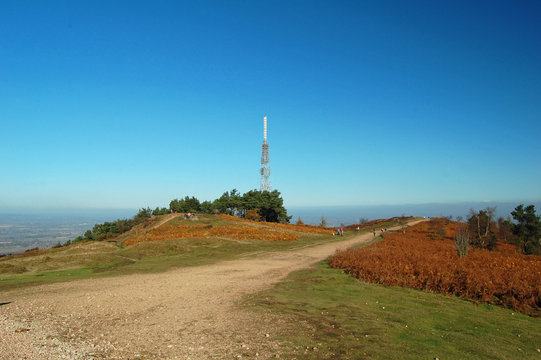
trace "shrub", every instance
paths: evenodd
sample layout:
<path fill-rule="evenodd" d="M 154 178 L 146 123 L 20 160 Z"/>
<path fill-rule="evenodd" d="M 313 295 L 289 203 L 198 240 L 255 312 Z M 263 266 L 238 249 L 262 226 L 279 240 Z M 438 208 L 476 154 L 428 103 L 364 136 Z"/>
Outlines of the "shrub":
<path fill-rule="evenodd" d="M 259 209 L 250 209 L 245 212 L 245 219 L 252 221 L 261 221 L 261 216 L 259 213 Z"/>

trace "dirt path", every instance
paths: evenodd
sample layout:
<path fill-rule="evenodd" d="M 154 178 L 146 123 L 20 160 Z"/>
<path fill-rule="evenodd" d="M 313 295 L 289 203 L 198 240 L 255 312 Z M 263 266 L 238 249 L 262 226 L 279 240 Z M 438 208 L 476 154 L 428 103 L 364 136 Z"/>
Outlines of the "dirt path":
<path fill-rule="evenodd" d="M 139 274 L 99 279 L 92 279 L 0 292 L 0 359 L 89 359 L 96 358 L 119 359 L 212 359 L 257 358 L 265 359 L 280 353 L 280 344 L 276 339 L 277 335 L 292 325 L 285 319 L 276 318 L 269 314 L 256 314 L 236 305 L 246 295 L 271 286 L 292 271 L 307 267 L 331 255 L 337 250 L 370 240 L 373 234 L 364 234 L 346 241 L 293 251 L 261 254 L 257 257 L 224 262 L 199 267 L 183 268 L 156 274 Z"/>
<path fill-rule="evenodd" d="M 157 223 L 152 225 L 148 230 L 156 228 L 161 226 L 167 222 L 181 215 L 180 213 L 173 213 L 162 216 L 162 217 L 161 221 L 157 222 Z"/>

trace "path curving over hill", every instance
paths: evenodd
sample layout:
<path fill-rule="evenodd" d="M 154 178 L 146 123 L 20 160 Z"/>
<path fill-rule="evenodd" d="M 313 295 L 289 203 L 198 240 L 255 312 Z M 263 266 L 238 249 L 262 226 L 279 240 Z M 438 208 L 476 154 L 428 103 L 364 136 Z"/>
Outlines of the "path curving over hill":
<path fill-rule="evenodd" d="M 369 241 L 373 234 L 363 234 L 349 240 L 286 252 L 263 253 L 258 256 L 196 267 L 176 269 L 156 274 L 136 274 L 109 278 L 91 279 L 0 292 L 0 359 L 56 359 L 64 357 L 70 359 L 146 359 L 151 358 L 188 359 L 268 358 L 280 352 L 280 344 L 275 337 L 292 325 L 285 319 L 268 314 L 256 314 L 237 305 L 245 295 L 270 287 L 293 271 L 308 267 L 341 249 Z"/>

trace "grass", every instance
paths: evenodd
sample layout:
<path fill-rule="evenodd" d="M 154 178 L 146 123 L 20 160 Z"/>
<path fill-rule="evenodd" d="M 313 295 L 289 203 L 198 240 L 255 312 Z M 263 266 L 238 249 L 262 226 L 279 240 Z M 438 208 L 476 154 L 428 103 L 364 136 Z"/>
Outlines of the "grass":
<path fill-rule="evenodd" d="M 289 359 L 515 359 L 541 359 L 541 319 L 531 317 L 505 309 L 483 304 L 479 305 L 464 299 L 406 288 L 390 287 L 359 282 L 337 269 L 332 269 L 325 263 L 320 263 L 314 268 L 293 273 L 276 287 L 249 297 L 246 302 L 253 310 L 277 313 L 286 313 L 298 323 L 296 333 L 287 334 L 280 340 L 287 345 L 282 358 Z"/>
<path fill-rule="evenodd" d="M 0 258 L 0 291 L 11 288 L 96 277 L 124 275 L 134 273 L 145 273 L 165 271 L 174 267 L 197 266 L 244 257 L 250 257 L 265 252 L 283 251 L 317 245 L 330 242 L 344 240 L 359 234 L 359 232 L 346 232 L 344 237 L 317 234 L 303 233 L 298 241 L 286 242 L 273 242 L 257 240 L 236 240 L 220 238 L 202 238 L 174 239 L 140 243 L 127 247 L 122 247 L 122 241 L 129 238 L 130 234 L 123 235 L 113 241 L 78 243 L 63 247 L 46 249 L 34 252 L 29 256 L 23 256 Z M 178 217 L 167 222 L 167 224 L 176 225 L 198 224 L 205 225 L 225 225 L 238 223 L 211 215 L 201 215 L 199 221 L 195 222 Z M 254 222 L 253 226 L 265 226 Z"/>

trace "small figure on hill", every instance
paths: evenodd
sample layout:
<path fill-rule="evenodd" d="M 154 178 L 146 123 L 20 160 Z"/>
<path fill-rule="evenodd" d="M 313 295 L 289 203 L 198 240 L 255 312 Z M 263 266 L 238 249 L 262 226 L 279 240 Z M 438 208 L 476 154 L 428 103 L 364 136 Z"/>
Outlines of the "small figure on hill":
<path fill-rule="evenodd" d="M 372 231 L 373 233 L 374 238 L 376 235 L 376 231 L 374 227 Z"/>
<path fill-rule="evenodd" d="M 343 232 L 344 232 L 343 228 L 340 228 L 340 235 L 343 236 Z"/>

